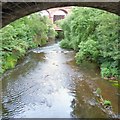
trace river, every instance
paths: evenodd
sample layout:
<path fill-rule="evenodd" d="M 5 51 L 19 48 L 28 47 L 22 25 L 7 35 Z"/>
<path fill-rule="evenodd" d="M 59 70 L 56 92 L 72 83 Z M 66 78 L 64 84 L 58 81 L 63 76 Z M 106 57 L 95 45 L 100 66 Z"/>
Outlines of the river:
<path fill-rule="evenodd" d="M 108 81 L 101 79 L 99 69 L 97 65 L 93 63 L 85 62 L 78 66 L 75 62 L 74 55 L 75 57 L 75 52 L 71 50 L 65 50 L 59 47 L 59 42 L 47 46 L 31 50 L 19 63 L 14 69 L 7 71 L 4 75 L 2 79 L 2 117 L 5 118 L 102 118 L 115 117 L 111 112 L 117 115 L 118 111 L 118 99 L 117 92 L 118 94 L 117 88 L 113 87 Z M 96 97 L 94 93 L 97 88 L 101 88 L 103 98 L 111 101 L 112 105 L 112 110 L 107 110 L 97 102 Z"/>

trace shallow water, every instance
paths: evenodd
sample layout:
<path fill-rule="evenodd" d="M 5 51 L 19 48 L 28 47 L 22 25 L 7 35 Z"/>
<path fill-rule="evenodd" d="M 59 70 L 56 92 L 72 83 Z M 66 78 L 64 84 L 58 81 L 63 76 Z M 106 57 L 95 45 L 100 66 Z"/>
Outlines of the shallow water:
<path fill-rule="evenodd" d="M 5 74 L 2 80 L 2 115 L 4 119 L 4 117 L 13 118 L 103 118 L 112 117 L 109 110 L 108 111 L 98 104 L 94 92 L 97 88 L 101 88 L 103 98 L 112 101 L 112 113 L 118 114 L 118 103 L 117 88 L 113 87 L 109 82 L 101 79 L 100 76 L 99 70 L 96 64 L 87 62 L 85 62 L 78 66 L 75 62 L 74 58 L 75 54 L 74 51 L 70 51 L 59 48 L 59 43 L 55 43 L 48 46 L 35 49 L 31 50 L 28 54 L 24 59 L 20 61 L 16 68 L 9 71 Z"/>

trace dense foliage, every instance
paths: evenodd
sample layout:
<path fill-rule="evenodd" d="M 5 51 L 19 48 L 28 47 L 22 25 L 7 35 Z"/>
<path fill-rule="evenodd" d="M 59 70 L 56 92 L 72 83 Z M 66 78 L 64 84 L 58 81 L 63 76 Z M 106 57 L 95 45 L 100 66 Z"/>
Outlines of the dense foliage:
<path fill-rule="evenodd" d="M 119 16 L 116 15 L 105 11 L 92 8 L 83 8 L 75 7 L 70 15 L 67 16 L 60 24 L 64 32 L 64 38 L 61 42 L 61 47 L 75 50 L 77 52 L 75 58 L 76 58 L 76 62 L 79 64 L 84 60 L 88 60 L 97 62 L 100 66 L 102 78 L 106 78 L 104 77 L 111 78 L 116 78 L 120 76 L 120 70 L 119 66 L 120 62 L 120 52 L 119 50 L 120 46 L 119 37 L 120 25 L 118 22 Z"/>
<path fill-rule="evenodd" d="M 13 68 L 16 64 L 18 60 L 19 59 L 23 56 L 24 56 L 27 50 L 31 48 L 38 47 L 36 46 L 41 46 L 46 44 L 48 40 L 53 39 L 55 36 L 55 32 L 53 28 L 51 23 L 48 18 L 37 13 L 30 15 L 20 19 L 12 23 L 1 29 L 2 39 L 2 45 L 1 50 L 2 52 L 0 53 L 2 57 L 0 63 L 2 66 L 0 70 L 0 74 L 1 74 L 8 69 Z"/>

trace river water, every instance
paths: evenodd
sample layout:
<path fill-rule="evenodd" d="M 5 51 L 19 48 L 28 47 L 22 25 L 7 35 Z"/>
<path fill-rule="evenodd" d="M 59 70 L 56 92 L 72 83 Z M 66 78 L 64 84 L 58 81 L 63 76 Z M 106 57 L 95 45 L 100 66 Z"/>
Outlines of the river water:
<path fill-rule="evenodd" d="M 109 82 L 101 79 L 100 76 L 99 69 L 96 64 L 87 62 L 85 62 L 78 66 L 76 64 L 74 59 L 75 53 L 74 51 L 61 49 L 59 46 L 59 43 L 55 43 L 48 46 L 43 47 L 31 50 L 24 59 L 20 61 L 18 65 L 13 69 L 7 72 L 2 79 L 2 117 L 13 118 L 103 118 L 114 117 L 113 113 L 116 114 L 118 113 L 118 103 L 117 88 L 113 87 Z M 112 110 L 107 110 L 97 102 L 96 97 L 94 93 L 97 88 L 101 88 L 103 98 L 112 102 Z"/>

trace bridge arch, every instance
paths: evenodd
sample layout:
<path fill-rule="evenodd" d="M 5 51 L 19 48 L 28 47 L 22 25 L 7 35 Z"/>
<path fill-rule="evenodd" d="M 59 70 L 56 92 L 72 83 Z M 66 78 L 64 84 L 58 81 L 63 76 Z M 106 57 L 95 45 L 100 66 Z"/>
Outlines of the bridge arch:
<path fill-rule="evenodd" d="M 49 10 L 43 10 L 39 12 L 43 15 L 49 16 L 47 17 L 51 18 L 51 14 L 50 14 Z"/>
<path fill-rule="evenodd" d="M 72 0 L 69 2 L 59 2 L 60 1 L 58 0 L 58 2 L 52 2 L 53 3 L 49 2 L 2 2 L 4 3 L 0 4 L 0 7 L 2 7 L 2 27 L 3 27 L 12 22 L 15 21 L 15 20 L 30 14 L 36 12 L 52 8 L 60 7 L 71 6 L 87 7 L 91 7 L 100 9 L 105 10 L 109 12 L 114 13 L 118 15 L 120 15 L 119 8 L 119 2 L 117 2 L 115 1 L 119 1 L 118 0 L 114 0 L 115 2 L 107 2 L 104 1 L 109 1 L 111 0 L 105 0 L 103 1 L 105 2 L 74 2 L 74 0 Z"/>
<path fill-rule="evenodd" d="M 66 8 L 69 9 L 67 8 L 72 9 L 72 7 L 59 7 L 57 8 L 53 8 L 48 10 L 50 14 L 52 23 L 53 23 L 58 20 L 63 19 L 64 19 L 67 14 L 68 14 L 67 10 L 65 10 Z"/>
<path fill-rule="evenodd" d="M 64 9 L 58 9 L 60 10 L 67 14 L 68 14 L 68 11 Z"/>

